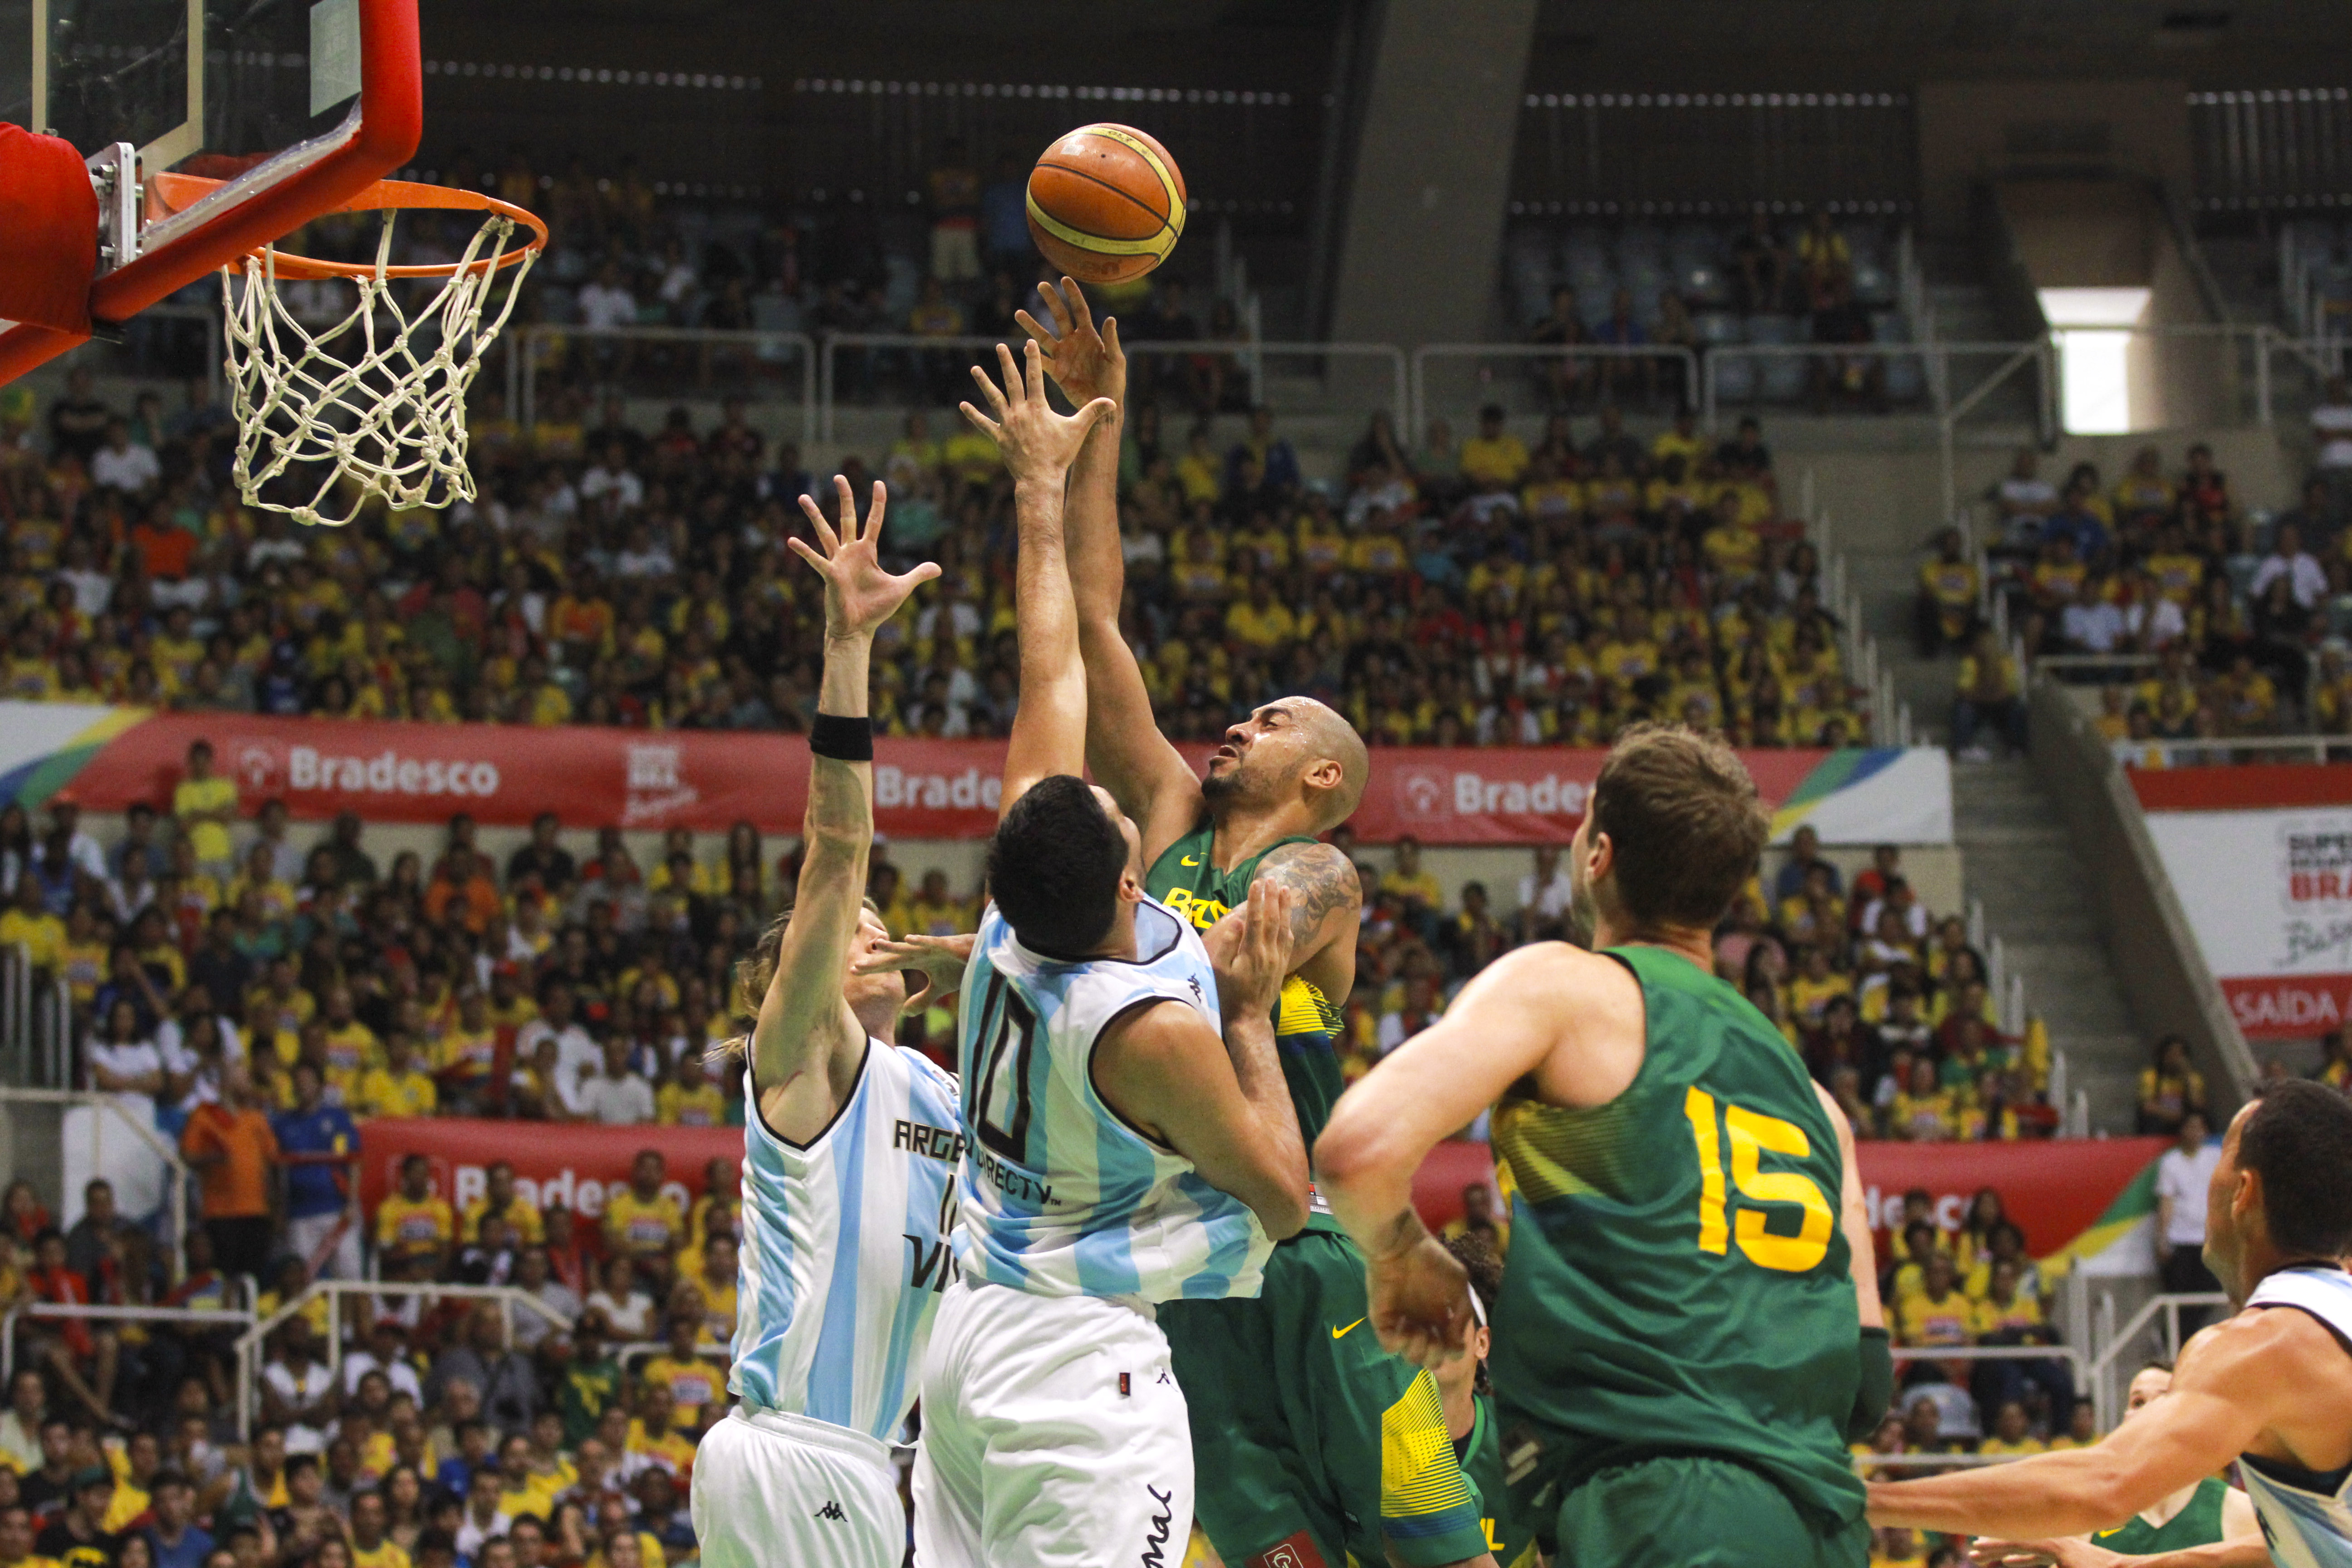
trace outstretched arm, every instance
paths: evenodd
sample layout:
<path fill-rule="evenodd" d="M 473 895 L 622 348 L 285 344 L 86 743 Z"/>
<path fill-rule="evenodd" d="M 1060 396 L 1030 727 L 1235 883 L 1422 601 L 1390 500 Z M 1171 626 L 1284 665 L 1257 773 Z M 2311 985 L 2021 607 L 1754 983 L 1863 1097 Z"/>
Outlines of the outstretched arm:
<path fill-rule="evenodd" d="M 1640 1040 L 1640 994 L 1627 972 L 1612 961 L 1557 942 L 1518 949 L 1497 960 L 1469 983 L 1437 1022 L 1391 1054 L 1340 1098 L 1314 1151 L 1319 1190 L 1367 1258 L 1373 1327 L 1387 1349 L 1432 1370 L 1464 1352 L 1471 1323 L 1465 1272 L 1423 1225 L 1412 1205 L 1412 1177 L 1432 1148 L 1495 1102 L 1510 1086 L 1561 1054 L 1583 1058 L 1545 1077 L 1546 1085 L 1583 1103 L 1601 1103 L 1632 1079 L 1619 1055 L 1592 1050 L 1596 1031 L 1623 1034 L 1630 996 L 1632 1039 Z"/>
<path fill-rule="evenodd" d="M 2307 1409 L 2314 1390 L 2332 1389 L 2342 1377 L 2342 1350 L 2317 1321 L 2292 1311 L 2249 1312 L 2203 1331 L 2186 1348 L 2170 1389 L 2092 1447 L 2039 1456 L 2011 1464 L 1868 1487 L 1871 1522 L 2028 1541 L 2081 1534 L 2115 1525 L 2158 1500 L 2218 1471 L 2261 1441 L 2273 1420 Z"/>
<path fill-rule="evenodd" d="M 1063 534 L 1065 496 L 1070 469 L 1091 427 L 1113 406 L 1106 398 L 1091 401 L 1067 418 L 1055 413 L 1045 398 L 1041 350 L 1033 342 L 1024 345 L 1025 366 L 1017 366 L 1008 347 L 997 345 L 1003 384 L 1001 390 L 978 365 L 971 372 L 995 417 L 986 417 L 969 401 L 960 405 L 967 419 L 997 443 L 1014 481 L 1019 545 L 1016 571 L 1016 621 L 1019 648 L 1019 702 L 1011 733 L 1003 781 L 1000 817 L 1038 780 L 1058 774 L 1082 775 L 1088 697 L 1078 650 L 1075 607 Z"/>
<path fill-rule="evenodd" d="M 1098 331 L 1079 285 L 1065 277 L 1057 289 L 1041 289 L 1051 328 L 1024 310 L 1016 318 L 1046 358 L 1048 371 L 1074 405 L 1106 398 L 1114 405 L 1089 436 L 1071 473 L 1066 528 L 1068 557 L 1089 700 L 1086 758 L 1092 771 L 1139 827 L 1147 866 L 1170 844 L 1193 827 L 1201 809 L 1200 779 L 1158 728 L 1138 663 L 1119 627 L 1125 563 L 1118 526 L 1118 474 L 1127 369 L 1115 320 L 1106 316 Z"/>
<path fill-rule="evenodd" d="M 873 832 L 871 763 L 814 754 L 803 831 L 805 852 L 793 910 L 751 1042 L 760 1113 L 778 1135 L 803 1143 L 821 1133 L 853 1087 L 866 1037 L 843 994 L 846 960 L 859 920 Z M 869 656 L 873 635 L 919 584 L 940 574 L 937 563 L 923 563 L 899 577 L 882 570 L 876 553 L 886 509 L 886 488 L 877 481 L 868 515 L 861 527 L 847 481 L 837 477 L 840 530 L 837 535 L 807 496 L 800 500 L 824 548 L 822 553 L 797 537 L 786 541 L 825 579 L 826 631 L 818 708 L 821 716 L 863 720 L 868 716 Z"/>

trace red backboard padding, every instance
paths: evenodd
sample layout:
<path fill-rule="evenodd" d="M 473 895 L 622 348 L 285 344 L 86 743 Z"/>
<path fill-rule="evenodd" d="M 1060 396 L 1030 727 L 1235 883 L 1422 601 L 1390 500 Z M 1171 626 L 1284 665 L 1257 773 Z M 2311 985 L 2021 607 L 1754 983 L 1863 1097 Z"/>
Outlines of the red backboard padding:
<path fill-rule="evenodd" d="M 84 161 L 70 142 L 0 122 L 0 318 L 85 335 L 90 330 L 89 292 L 97 263 L 98 204 Z"/>

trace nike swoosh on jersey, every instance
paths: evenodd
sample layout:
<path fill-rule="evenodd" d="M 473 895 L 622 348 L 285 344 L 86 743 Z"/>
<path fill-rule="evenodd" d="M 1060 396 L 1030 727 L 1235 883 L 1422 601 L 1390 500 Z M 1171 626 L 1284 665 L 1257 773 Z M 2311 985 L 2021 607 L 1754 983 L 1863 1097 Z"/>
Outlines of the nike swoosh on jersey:
<path fill-rule="evenodd" d="M 1342 1338 L 1356 1327 L 1363 1323 L 1367 1320 L 1360 1318 L 1347 1325 L 1331 1330 L 1331 1336 L 1335 1341 Z"/>
<path fill-rule="evenodd" d="M 1199 857 L 1180 858 L 1180 865 L 1186 868 L 1196 867 L 1202 862 Z"/>

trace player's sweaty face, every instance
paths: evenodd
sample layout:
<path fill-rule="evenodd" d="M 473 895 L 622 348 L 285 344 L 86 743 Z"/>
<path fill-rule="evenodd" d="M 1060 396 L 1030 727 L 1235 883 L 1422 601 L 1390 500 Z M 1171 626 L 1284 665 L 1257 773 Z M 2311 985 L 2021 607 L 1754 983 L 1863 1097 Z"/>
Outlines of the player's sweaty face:
<path fill-rule="evenodd" d="M 875 1000 L 903 1005 L 909 997 L 909 978 L 898 971 L 860 975 L 855 970 L 870 953 L 877 943 L 888 940 L 887 929 L 871 909 L 861 909 L 857 928 L 850 942 L 843 987 L 845 998 L 854 1009 Z"/>
<path fill-rule="evenodd" d="M 1205 792 L 1248 799 L 1268 791 L 1279 781 L 1295 775 L 1305 761 L 1309 741 L 1304 725 L 1288 702 L 1277 702 L 1256 709 L 1247 719 L 1230 727 L 1208 763 Z"/>

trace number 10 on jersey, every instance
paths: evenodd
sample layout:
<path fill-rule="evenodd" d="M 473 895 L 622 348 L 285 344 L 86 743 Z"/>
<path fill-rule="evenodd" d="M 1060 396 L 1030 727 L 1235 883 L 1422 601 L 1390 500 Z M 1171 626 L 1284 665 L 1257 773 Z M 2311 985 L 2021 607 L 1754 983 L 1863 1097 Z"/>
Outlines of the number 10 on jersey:
<path fill-rule="evenodd" d="M 1811 1140 L 1801 1126 L 1728 1103 L 1722 1108 L 1719 1126 L 1717 1098 L 1695 1086 L 1686 1091 L 1685 1107 L 1696 1142 L 1701 1182 L 1697 1246 L 1701 1251 L 1725 1256 L 1735 1234 L 1740 1252 L 1752 1263 L 1776 1271 L 1804 1272 L 1819 1265 L 1827 1255 L 1834 1217 L 1832 1207 L 1814 1180 L 1796 1172 L 1761 1170 L 1761 1157 L 1767 1152 L 1804 1159 L 1811 1154 Z M 1789 1236 L 1769 1232 L 1767 1205 L 1798 1205 L 1803 1215 L 1798 1235 Z M 1727 1136 L 1730 1145 L 1732 1183 L 1744 1202 L 1732 1213 L 1727 1198 L 1722 1148 Z"/>

